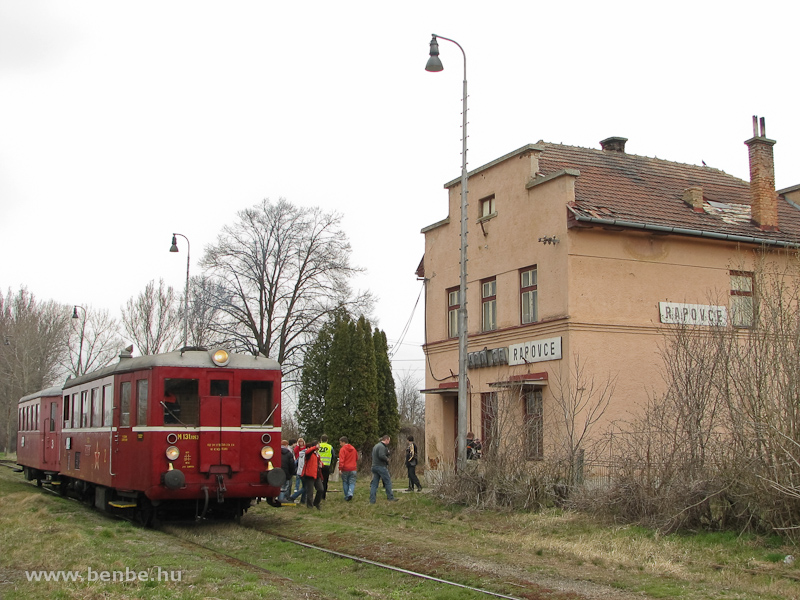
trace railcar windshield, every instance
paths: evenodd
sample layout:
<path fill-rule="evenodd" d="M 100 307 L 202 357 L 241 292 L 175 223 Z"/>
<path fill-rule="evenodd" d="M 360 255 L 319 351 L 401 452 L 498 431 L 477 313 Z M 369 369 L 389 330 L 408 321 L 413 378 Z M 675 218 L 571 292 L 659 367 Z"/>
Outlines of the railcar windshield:
<path fill-rule="evenodd" d="M 241 419 L 242 425 L 269 425 L 274 426 L 276 410 L 274 410 L 272 398 L 272 383 L 263 381 L 243 381 L 241 387 Z"/>
<path fill-rule="evenodd" d="M 171 424 L 189 426 L 197 426 L 199 422 L 199 379 L 164 379 L 163 408 L 164 424 Z"/>

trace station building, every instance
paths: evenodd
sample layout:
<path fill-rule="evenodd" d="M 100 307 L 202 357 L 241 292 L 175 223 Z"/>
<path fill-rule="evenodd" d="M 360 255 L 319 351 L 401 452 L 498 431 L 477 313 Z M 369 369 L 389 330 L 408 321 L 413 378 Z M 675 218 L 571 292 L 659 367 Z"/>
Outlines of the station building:
<path fill-rule="evenodd" d="M 527 458 L 543 458 L 560 434 L 557 396 L 584 381 L 614 381 L 613 397 L 593 429 L 597 434 L 664 390 L 662 351 L 665 325 L 682 322 L 702 327 L 728 323 L 746 328 L 751 317 L 754 260 L 765 252 L 783 260 L 800 246 L 800 185 L 775 191 L 773 140 L 766 138 L 764 122 L 754 119 L 754 136 L 745 142 L 750 154 L 750 183 L 710 167 L 684 164 L 625 153 L 626 138 L 612 137 L 600 142 L 600 150 L 543 142 L 526 145 L 470 172 L 467 239 L 468 377 L 467 429 L 485 443 L 504 434 L 497 422 L 498 397 L 510 397 L 510 422 L 524 422 L 529 433 L 525 441 Z M 454 459 L 457 433 L 458 330 L 461 178 L 445 184 L 449 197 L 447 217 L 423 228 L 425 253 L 416 275 L 425 279 L 426 449 L 431 466 Z M 576 363 L 585 370 L 580 382 L 575 375 Z"/>

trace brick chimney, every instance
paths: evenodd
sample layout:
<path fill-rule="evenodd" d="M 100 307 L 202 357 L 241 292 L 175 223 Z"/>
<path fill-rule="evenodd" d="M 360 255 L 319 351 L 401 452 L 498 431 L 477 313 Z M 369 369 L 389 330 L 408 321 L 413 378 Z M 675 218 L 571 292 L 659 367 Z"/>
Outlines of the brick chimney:
<path fill-rule="evenodd" d="M 765 118 L 760 119 L 760 131 L 758 116 L 753 116 L 754 137 L 745 142 L 749 149 L 751 204 L 751 218 L 763 231 L 778 231 L 778 199 L 775 188 L 773 148 L 776 141 L 766 138 L 765 129 Z"/>
<path fill-rule="evenodd" d="M 687 204 L 692 207 L 695 212 L 704 212 L 703 205 L 703 191 L 701 186 L 694 186 L 684 190 L 683 197 L 683 201 Z"/>
<path fill-rule="evenodd" d="M 623 137 L 610 137 L 605 139 L 600 142 L 602 150 L 606 151 L 615 152 L 625 153 L 625 143 L 629 140 Z"/>

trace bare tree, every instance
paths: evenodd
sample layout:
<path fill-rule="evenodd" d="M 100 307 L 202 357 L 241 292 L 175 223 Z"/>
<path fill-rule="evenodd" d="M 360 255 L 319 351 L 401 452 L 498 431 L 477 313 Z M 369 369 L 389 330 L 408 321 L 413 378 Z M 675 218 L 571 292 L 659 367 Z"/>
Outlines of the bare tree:
<path fill-rule="evenodd" d="M 304 351 L 329 313 L 342 305 L 355 314 L 363 313 L 371 301 L 369 294 L 353 294 L 347 281 L 361 270 L 350 265 L 350 246 L 340 226 L 341 215 L 323 212 L 318 208 L 300 208 L 281 198 L 276 204 L 264 199 L 259 205 L 240 211 L 236 224 L 224 227 L 215 244 L 207 248 L 201 264 L 217 286 L 217 304 L 226 317 L 215 326 L 217 333 L 237 349 L 271 356 L 283 365 L 285 380 L 292 380 L 301 366 Z"/>
<path fill-rule="evenodd" d="M 90 307 L 84 311 L 76 311 L 78 318 L 71 318 L 67 343 L 68 347 L 67 357 L 68 362 L 64 365 L 72 376 L 79 376 L 107 365 L 114 359 L 120 349 L 124 346 L 124 342 L 119 335 L 118 323 L 115 319 L 111 318 L 107 310 L 94 310 Z"/>
<path fill-rule="evenodd" d="M 137 347 L 142 355 L 149 355 L 173 349 L 179 345 L 182 322 L 180 312 L 176 305 L 180 300 L 171 286 L 165 286 L 164 280 L 160 278 L 157 289 L 154 280 L 149 282 L 144 291 L 134 298 L 130 298 L 122 312 L 122 320 L 127 334 Z"/>
<path fill-rule="evenodd" d="M 414 436 L 424 432 L 425 420 L 425 403 L 423 395 L 420 392 L 421 382 L 419 378 L 409 371 L 405 372 L 397 376 L 397 393 L 398 411 L 400 415 L 401 430 L 415 430 Z"/>
<path fill-rule="evenodd" d="M 615 390 L 616 377 L 610 374 L 605 380 L 597 382 L 595 376 L 588 372 L 579 355 L 575 354 L 571 365 L 565 360 L 555 375 L 553 386 L 554 414 L 553 419 L 557 434 L 553 436 L 556 453 L 565 461 L 569 474 L 569 484 L 578 483 L 582 478 L 582 462 L 589 443 L 599 439 L 591 434 L 595 425 L 604 415 Z"/>
<path fill-rule="evenodd" d="M 65 355 L 69 309 L 52 301 L 41 303 L 23 287 L 15 295 L 9 290 L 4 298 L 0 293 L 0 417 L 3 423 L 1 444 L 4 448 L 15 447 L 17 426 L 17 401 L 23 396 L 52 386 L 64 373 L 61 367 Z"/>
<path fill-rule="evenodd" d="M 190 294 L 188 324 L 189 345 L 197 347 L 208 347 L 223 341 L 216 331 L 216 325 L 222 316 L 218 299 L 226 297 L 225 292 L 207 276 L 203 275 L 190 278 Z M 180 309 L 180 318 L 183 319 L 183 305 Z"/>
<path fill-rule="evenodd" d="M 726 325 L 707 327 L 682 324 L 666 328 L 662 351 L 666 392 L 651 399 L 614 440 L 612 483 L 606 494 L 595 494 L 596 507 L 612 511 L 615 517 L 656 525 L 665 531 L 697 527 L 773 530 L 798 536 L 800 481 L 800 272 L 798 256 L 753 252 L 732 270 L 732 277 L 747 279 L 746 294 L 730 298 L 731 318 Z"/>

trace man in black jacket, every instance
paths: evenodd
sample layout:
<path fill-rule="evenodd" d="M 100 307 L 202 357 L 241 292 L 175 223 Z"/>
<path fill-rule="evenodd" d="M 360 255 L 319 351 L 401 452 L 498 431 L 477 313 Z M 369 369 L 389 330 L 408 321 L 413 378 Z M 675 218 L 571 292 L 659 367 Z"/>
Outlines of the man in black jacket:
<path fill-rule="evenodd" d="M 286 475 L 286 481 L 282 487 L 278 500 L 281 502 L 288 502 L 291 489 L 291 482 L 296 470 L 296 464 L 292 450 L 289 447 L 289 442 L 286 440 L 282 440 L 281 455 L 281 467 Z"/>
<path fill-rule="evenodd" d="M 391 477 L 388 469 L 389 463 L 389 451 L 390 435 L 384 435 L 378 443 L 373 447 L 372 454 L 372 466 L 371 470 L 373 476 L 370 489 L 370 504 L 376 503 L 376 497 L 379 481 L 383 482 L 388 501 L 396 501 L 393 495 Z"/>

